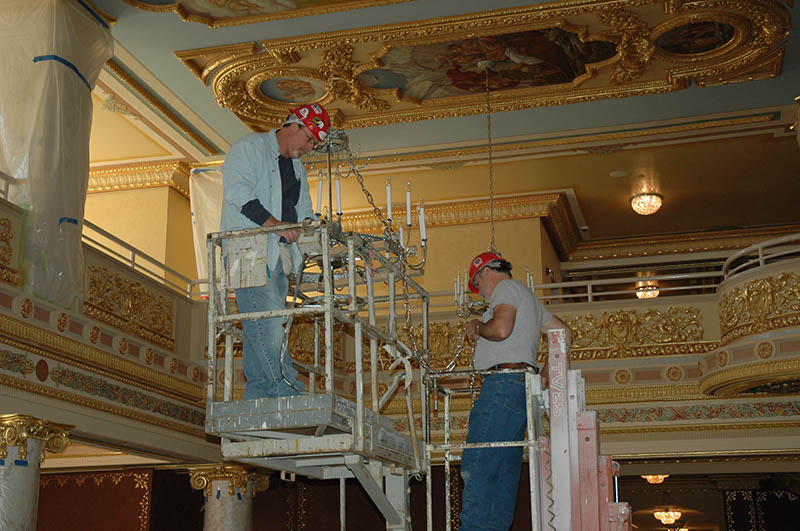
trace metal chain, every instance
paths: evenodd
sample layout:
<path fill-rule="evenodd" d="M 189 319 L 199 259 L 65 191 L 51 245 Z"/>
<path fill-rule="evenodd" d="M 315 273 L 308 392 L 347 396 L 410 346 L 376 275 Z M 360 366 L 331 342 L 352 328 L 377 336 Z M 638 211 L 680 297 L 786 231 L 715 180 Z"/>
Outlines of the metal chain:
<path fill-rule="evenodd" d="M 487 138 L 488 162 L 490 202 L 489 208 L 490 212 L 490 244 L 488 250 L 496 253 L 495 236 L 494 200 L 493 165 L 492 127 L 491 118 L 492 113 L 490 91 L 489 76 L 490 68 L 487 66 L 485 70 L 486 76 L 486 95 L 487 117 Z"/>
<path fill-rule="evenodd" d="M 379 207 L 376 206 L 373 196 L 367 189 L 364 183 L 363 177 L 357 169 L 356 170 L 355 164 L 351 163 L 352 154 L 348 148 L 347 152 L 349 156 L 347 160 L 349 165 L 359 184 L 369 204 L 371 205 L 376 216 L 383 225 L 388 234 L 392 232 L 391 227 Z"/>

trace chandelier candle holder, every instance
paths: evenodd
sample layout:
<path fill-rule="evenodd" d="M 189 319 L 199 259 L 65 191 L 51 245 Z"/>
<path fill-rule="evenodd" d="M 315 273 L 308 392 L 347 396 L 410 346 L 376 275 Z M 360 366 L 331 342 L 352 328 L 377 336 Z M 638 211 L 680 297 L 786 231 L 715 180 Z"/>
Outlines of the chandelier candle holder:
<path fill-rule="evenodd" d="M 656 193 L 647 192 L 634 195 L 630 200 L 632 209 L 638 214 L 645 216 L 654 214 L 661 208 L 663 201 L 663 196 Z"/>
<path fill-rule="evenodd" d="M 373 196 L 367 189 L 360 171 L 370 164 L 369 157 L 362 166 L 356 164 L 359 153 L 350 151 L 348 136 L 341 130 L 331 128 L 325 141 L 318 144 L 310 154 L 309 174 L 319 162 L 318 156 L 323 156 L 322 167 L 318 172 L 318 182 L 316 212 L 317 216 L 334 224 L 341 231 L 343 213 L 342 208 L 341 180 L 351 176 L 355 177 L 376 217 L 384 227 L 383 236 L 361 235 L 372 241 L 383 240 L 387 245 L 387 256 L 395 254 L 404 267 L 414 270 L 421 270 L 427 261 L 427 237 L 423 199 L 419 200 L 418 212 L 421 254 L 417 245 L 411 245 L 412 233 L 412 199 L 410 181 L 406 185 L 406 226 L 404 230 L 401 224 L 396 232 L 393 225 L 391 175 L 387 178 L 386 189 L 387 201 L 385 218 L 382 211 L 375 203 Z M 323 187 L 327 180 L 327 205 L 323 205 Z M 418 261 L 414 264 L 407 259 L 411 257 L 418 257 Z"/>
<path fill-rule="evenodd" d="M 658 297 L 660 292 L 657 285 L 656 281 L 641 281 L 637 283 L 635 292 L 638 299 L 650 299 Z"/>
<path fill-rule="evenodd" d="M 641 477 L 646 480 L 650 484 L 661 484 L 670 475 L 666 474 L 664 475 L 642 475 Z"/>

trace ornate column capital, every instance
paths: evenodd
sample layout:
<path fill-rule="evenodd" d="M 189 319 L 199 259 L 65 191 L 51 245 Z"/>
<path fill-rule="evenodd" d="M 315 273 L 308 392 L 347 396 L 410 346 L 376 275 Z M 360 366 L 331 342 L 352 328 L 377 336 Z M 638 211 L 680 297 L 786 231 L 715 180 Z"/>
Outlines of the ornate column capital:
<path fill-rule="evenodd" d="M 42 447 L 40 461 L 44 460 L 46 451 L 53 453 L 60 453 L 67 448 L 69 432 L 76 426 L 55 423 L 39 419 L 29 415 L 19 414 L 0 415 L 0 458 L 6 459 L 8 446 L 19 446 L 19 459 L 27 459 L 27 439 L 37 439 L 42 441 Z"/>
<path fill-rule="evenodd" d="M 252 471 L 244 467 L 235 465 L 213 465 L 194 467 L 190 468 L 190 484 L 194 490 L 203 490 L 207 498 L 211 496 L 212 481 L 228 481 L 228 494 L 233 497 L 236 489 L 240 489 L 243 496 L 247 496 L 248 481 L 253 481 L 253 494 L 269 489 L 269 479 L 267 475 L 260 472 Z"/>

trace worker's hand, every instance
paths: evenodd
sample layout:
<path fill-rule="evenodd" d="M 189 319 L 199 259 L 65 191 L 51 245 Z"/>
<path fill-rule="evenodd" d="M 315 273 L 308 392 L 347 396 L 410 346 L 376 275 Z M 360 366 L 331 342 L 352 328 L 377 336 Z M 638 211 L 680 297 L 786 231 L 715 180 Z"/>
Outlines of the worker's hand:
<path fill-rule="evenodd" d="M 275 233 L 282 237 L 286 242 L 290 244 L 296 242 L 299 237 L 300 232 L 296 230 L 288 230 L 284 231 L 278 231 Z"/>
<path fill-rule="evenodd" d="M 481 322 L 477 319 L 473 319 L 466 324 L 465 329 L 468 338 L 473 341 L 477 341 L 480 337 L 477 330 L 478 326 Z"/>

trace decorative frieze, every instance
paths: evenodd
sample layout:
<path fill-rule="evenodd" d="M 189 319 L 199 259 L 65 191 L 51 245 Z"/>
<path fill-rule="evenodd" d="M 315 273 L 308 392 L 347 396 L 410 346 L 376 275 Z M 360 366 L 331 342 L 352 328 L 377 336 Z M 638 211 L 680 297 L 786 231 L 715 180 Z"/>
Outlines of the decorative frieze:
<path fill-rule="evenodd" d="M 173 301 L 148 289 L 140 282 L 128 279 L 103 267 L 89 266 L 87 270 L 87 282 L 83 313 L 90 317 L 137 336 L 171 351 L 175 349 L 174 326 L 174 305 Z"/>

